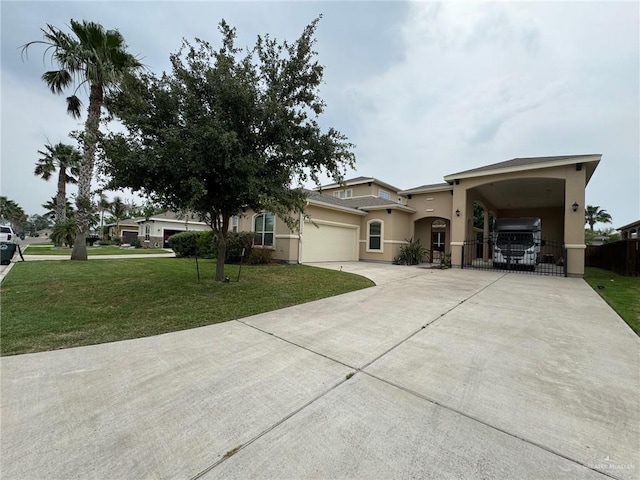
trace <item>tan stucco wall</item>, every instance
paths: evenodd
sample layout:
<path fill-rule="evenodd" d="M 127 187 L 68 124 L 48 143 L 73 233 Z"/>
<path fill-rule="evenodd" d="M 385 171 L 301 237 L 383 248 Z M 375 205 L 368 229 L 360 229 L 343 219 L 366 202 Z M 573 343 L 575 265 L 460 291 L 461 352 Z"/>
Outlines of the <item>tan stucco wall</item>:
<path fill-rule="evenodd" d="M 506 218 L 529 217 L 540 218 L 542 223 L 541 237 L 544 239 L 562 243 L 564 238 L 564 209 L 561 207 L 549 207 L 547 208 L 519 209 L 504 209 L 498 210 L 496 218 Z"/>
<path fill-rule="evenodd" d="M 417 212 L 411 216 L 411 220 L 415 221 L 421 218 L 430 217 L 435 217 L 451 219 L 453 198 L 450 191 L 437 192 L 422 194 L 412 195 L 412 198 L 407 200 L 407 205 Z"/>
<path fill-rule="evenodd" d="M 391 262 L 395 256 L 399 253 L 400 248 L 411 236 L 411 224 L 410 217 L 411 213 L 398 210 L 391 210 L 390 214 L 386 210 L 375 210 L 368 212 L 367 216 L 362 219 L 362 226 L 360 230 L 360 259 L 365 260 Z M 383 226 L 382 251 L 367 251 L 368 226 L 371 221 L 381 221 Z"/>

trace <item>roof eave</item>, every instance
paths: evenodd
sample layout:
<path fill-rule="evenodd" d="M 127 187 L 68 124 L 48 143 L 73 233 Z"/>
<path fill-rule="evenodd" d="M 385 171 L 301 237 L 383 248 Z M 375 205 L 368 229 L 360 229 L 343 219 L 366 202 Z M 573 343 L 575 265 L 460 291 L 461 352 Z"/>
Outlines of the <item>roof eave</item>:
<path fill-rule="evenodd" d="M 394 210 L 398 210 L 403 211 L 409 213 L 416 213 L 416 210 L 410 207 L 398 204 L 392 204 L 388 205 L 384 205 L 362 206 L 358 208 L 368 211 L 375 210 L 387 210 L 389 209 Z"/>

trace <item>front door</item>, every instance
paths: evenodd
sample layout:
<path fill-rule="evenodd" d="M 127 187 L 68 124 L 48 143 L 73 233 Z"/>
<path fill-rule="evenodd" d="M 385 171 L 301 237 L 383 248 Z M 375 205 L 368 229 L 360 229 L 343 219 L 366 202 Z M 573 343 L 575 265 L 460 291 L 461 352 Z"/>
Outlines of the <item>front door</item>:
<path fill-rule="evenodd" d="M 432 261 L 440 260 L 444 254 L 445 248 L 445 231 L 432 231 L 432 245 L 433 257 Z"/>

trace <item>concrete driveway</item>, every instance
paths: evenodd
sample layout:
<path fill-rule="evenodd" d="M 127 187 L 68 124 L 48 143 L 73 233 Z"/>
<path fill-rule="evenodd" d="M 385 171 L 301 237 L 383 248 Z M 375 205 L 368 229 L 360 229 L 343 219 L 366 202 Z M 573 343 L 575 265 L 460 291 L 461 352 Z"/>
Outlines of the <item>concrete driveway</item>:
<path fill-rule="evenodd" d="M 631 479 L 640 477 L 639 341 L 635 334 L 582 280 L 475 271 L 438 270 L 360 263 L 321 265 L 360 273 L 377 281 L 376 287 L 237 321 L 142 339 L 50 352 L 2 358 L 0 476 L 7 479 L 54 478 L 476 478 L 608 478 Z"/>

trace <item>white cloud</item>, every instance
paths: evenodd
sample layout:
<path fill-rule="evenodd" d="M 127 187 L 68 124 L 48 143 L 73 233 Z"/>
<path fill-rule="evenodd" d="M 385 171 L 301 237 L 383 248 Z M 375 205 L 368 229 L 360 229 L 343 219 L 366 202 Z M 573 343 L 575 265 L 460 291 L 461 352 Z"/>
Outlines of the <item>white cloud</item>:
<path fill-rule="evenodd" d="M 638 6 L 633 4 L 581 3 L 414 3 L 401 33 L 405 52 L 403 61 L 353 87 L 360 105 L 359 170 L 406 188 L 423 183 L 440 182 L 444 174 L 522 156 L 586 153 L 604 153 L 603 160 L 592 185 L 612 184 L 608 191 L 597 188 L 596 201 L 619 213 L 618 218 L 624 222 L 640 215 L 638 196 Z M 621 195 L 612 180 L 619 177 L 621 164 L 629 171 L 623 180 L 630 189 Z"/>

